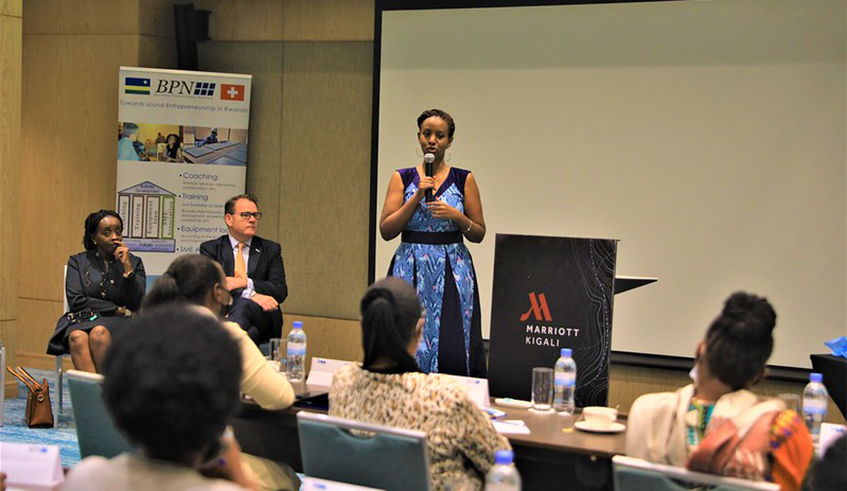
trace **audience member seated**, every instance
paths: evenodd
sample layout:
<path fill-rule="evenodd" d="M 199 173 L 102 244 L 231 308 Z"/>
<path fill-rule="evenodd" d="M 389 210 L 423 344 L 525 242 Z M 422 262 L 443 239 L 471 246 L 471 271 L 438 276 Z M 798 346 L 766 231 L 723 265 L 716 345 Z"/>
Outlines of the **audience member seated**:
<path fill-rule="evenodd" d="M 165 305 L 176 303 L 189 304 L 210 317 L 220 320 L 233 299 L 226 287 L 226 278 L 220 264 L 200 254 L 185 254 L 175 259 L 161 277 L 156 281 L 144 300 L 143 311 L 144 315 Z M 240 386 L 241 391 L 265 409 L 281 409 L 290 406 L 295 400 L 294 390 L 288 380 L 269 365 L 260 351 L 244 330 L 234 322 L 223 321 L 219 323 L 238 344 L 241 356 L 242 372 Z M 293 471 L 286 465 L 246 454 L 242 454 L 242 460 L 246 466 L 247 475 L 259 489 L 292 489 L 297 480 Z"/>
<path fill-rule="evenodd" d="M 46 353 L 59 356 L 70 351 L 74 367 L 79 371 L 97 372 L 113 336 L 130 326 L 130 317 L 140 306 L 145 293 L 146 277 L 142 260 L 129 252 L 128 248 L 122 241 L 123 221 L 115 211 L 101 210 L 89 215 L 86 220 L 83 241 L 85 251 L 72 256 L 68 259 L 65 288 L 70 311 L 60 316 Z"/>
<path fill-rule="evenodd" d="M 125 122 L 122 126 L 119 136 L 118 145 L 118 160 L 122 160 L 137 161 L 141 159 L 137 152 L 135 143 L 137 143 L 139 129 L 138 125 L 130 122 Z"/>
<path fill-rule="evenodd" d="M 240 362 L 237 344 L 211 317 L 185 308 L 170 308 L 146 315 L 130 330 L 115 340 L 104 360 L 103 399 L 118 428 L 141 449 L 138 454 L 122 454 L 112 459 L 88 457 L 70 471 L 63 486 L 64 490 L 238 490 L 253 487 L 241 471 L 239 446 L 233 437 L 224 434 L 227 420 L 234 414 L 239 398 Z"/>
<path fill-rule="evenodd" d="M 480 489 L 485 475 L 494 463 L 495 451 L 511 448 L 507 439 L 497 433 L 487 416 L 470 400 L 463 389 L 443 375 L 421 373 L 415 361 L 415 355 L 422 333 L 424 314 L 414 288 L 400 278 L 385 278 L 370 287 L 361 302 L 361 318 L 364 359 L 362 366 L 348 365 L 335 372 L 330 394 L 330 415 L 374 424 L 426 431 L 431 467 L 432 489 L 444 489 L 447 482 L 464 482 L 470 484 L 472 489 Z"/>
<path fill-rule="evenodd" d="M 206 144 L 217 143 L 218 141 L 218 137 L 217 139 L 218 132 L 217 128 L 212 128 L 211 131 L 210 135 L 206 137 L 204 141 L 205 141 Z"/>
<path fill-rule="evenodd" d="M 810 435 L 801 417 L 778 400 L 759 397 L 747 389 L 764 378 L 766 363 L 772 351 L 776 314 L 766 299 L 744 293 L 736 293 L 728 298 L 722 312 L 713 322 L 695 350 L 695 366 L 691 373 L 694 383 L 671 393 L 660 393 L 641 396 L 633 404 L 628 418 L 627 455 L 654 462 L 686 467 L 690 470 L 777 483 L 785 490 L 799 490 L 812 458 L 813 447 Z"/>

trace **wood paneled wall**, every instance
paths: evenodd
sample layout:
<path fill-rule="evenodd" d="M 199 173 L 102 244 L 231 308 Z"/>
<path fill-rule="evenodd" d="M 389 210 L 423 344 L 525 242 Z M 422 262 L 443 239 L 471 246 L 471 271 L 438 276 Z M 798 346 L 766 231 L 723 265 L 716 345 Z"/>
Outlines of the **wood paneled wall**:
<path fill-rule="evenodd" d="M 202 69 L 254 74 L 248 190 L 259 195 L 265 216 L 259 233 L 283 244 L 291 295 L 283 310 L 314 316 L 356 319 L 358 299 L 366 286 L 372 47 L 373 0 L 329 1 L 300 0 L 235 2 L 200 0 L 195 7 L 211 9 L 211 41 L 200 45 Z M 18 234 L 20 284 L 16 288 L 20 309 L 19 350 L 31 354 L 42 354 L 62 307 L 61 270 L 69 255 L 79 251 L 84 216 L 92 210 L 114 206 L 115 142 L 111 136 L 116 125 L 118 66 L 135 65 L 168 68 L 174 66 L 172 4 L 179 0 L 86 0 L 78 2 L 31 0 L 26 5 L 29 20 L 24 25 L 24 66 L 22 168 L 20 179 L 22 220 L 34 224 Z"/>
<path fill-rule="evenodd" d="M 210 36 L 215 42 L 298 41 L 336 42 L 373 41 L 374 0 L 252 0 L 248 2 L 233 2 L 229 0 L 195 0 L 195 8 L 211 11 L 210 22 Z"/>
<path fill-rule="evenodd" d="M 258 234 L 282 243 L 290 295 L 282 307 L 286 313 L 343 319 L 358 319 L 358 302 L 367 284 L 372 71 L 373 1 L 318 1 L 250 2 L 250 9 L 242 3 L 210 0 L 196 2 L 196 7 L 210 10 L 210 35 L 213 40 L 199 45 L 202 70 L 253 74 L 253 93 L 247 188 L 260 198 L 260 208 L 265 214 Z"/>
<path fill-rule="evenodd" d="M 346 319 L 358 318 L 357 303 L 367 284 L 367 239 L 369 181 L 373 1 L 284 0 L 240 2 L 198 0 L 196 7 L 212 10 L 210 30 L 214 40 L 200 45 L 202 69 L 254 74 L 248 190 L 259 195 L 265 216 L 259 233 L 283 244 L 291 295 L 283 310 L 307 315 Z M 29 354 L 42 354 L 62 307 L 61 270 L 69 255 L 79 251 L 83 221 L 89 211 L 114 206 L 115 142 L 111 135 L 116 125 L 118 66 L 133 65 L 167 68 L 174 66 L 172 4 L 179 0 L 88 0 L 77 2 L 34 0 L 26 2 L 28 18 L 24 28 L 23 156 L 20 180 L 22 220 L 34 224 L 19 233 L 19 284 L 16 289 L 20 308 L 19 349 Z"/>
<path fill-rule="evenodd" d="M 17 260 L 16 264 L 18 315 L 17 330 L 18 350 L 25 353 L 42 354 L 62 309 L 62 269 L 69 255 L 80 251 L 84 219 L 92 211 L 115 206 L 117 108 L 119 67 L 142 65 L 165 68 L 175 67 L 172 5 L 176 0 L 90 0 L 71 2 L 56 0 L 29 0 L 24 4 L 23 41 L 23 90 L 19 98 L 24 109 L 21 121 L 21 172 L 15 188 L 20 194 L 19 226 L 14 234 L 3 234 L 17 240 Z"/>
<path fill-rule="evenodd" d="M 9 364 L 14 364 L 19 343 L 17 327 L 19 323 L 17 295 L 17 265 L 18 259 L 17 236 L 21 223 L 20 216 L 19 189 L 21 122 L 22 48 L 22 0 L 0 0 L 0 218 L 0 285 L 0 339 L 5 344 Z M 8 376 L 6 387 L 0 387 L 0 398 L 8 392 L 11 397 L 17 395 L 17 384 Z M 6 370 L 1 365 L 0 370 Z"/>

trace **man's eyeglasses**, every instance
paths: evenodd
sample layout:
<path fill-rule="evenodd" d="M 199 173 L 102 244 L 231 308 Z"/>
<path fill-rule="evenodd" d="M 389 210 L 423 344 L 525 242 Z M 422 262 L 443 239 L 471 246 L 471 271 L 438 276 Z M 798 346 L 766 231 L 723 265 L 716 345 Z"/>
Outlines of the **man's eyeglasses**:
<path fill-rule="evenodd" d="M 242 213 L 233 214 L 240 216 L 243 220 L 248 220 L 251 216 L 257 220 L 257 221 L 262 219 L 263 214 L 260 212 L 240 212 Z"/>

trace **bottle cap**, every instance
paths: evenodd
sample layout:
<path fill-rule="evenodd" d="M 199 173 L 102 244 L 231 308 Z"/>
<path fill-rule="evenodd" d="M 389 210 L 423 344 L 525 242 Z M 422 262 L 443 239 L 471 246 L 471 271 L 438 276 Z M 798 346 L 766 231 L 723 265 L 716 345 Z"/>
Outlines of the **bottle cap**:
<path fill-rule="evenodd" d="M 562 348 L 560 354 L 560 356 L 565 357 L 571 357 L 572 355 L 572 349 L 568 348 Z"/>
<path fill-rule="evenodd" d="M 303 325 L 302 321 L 294 321 L 293 324 L 293 328 L 296 329 L 302 329 Z"/>
<path fill-rule="evenodd" d="M 821 373 L 811 373 L 810 376 L 810 381 L 813 382 L 821 383 L 823 378 Z"/>
<path fill-rule="evenodd" d="M 498 450 L 495 454 L 495 463 L 498 465 L 507 465 L 512 464 L 513 460 L 513 452 L 508 450 Z"/>

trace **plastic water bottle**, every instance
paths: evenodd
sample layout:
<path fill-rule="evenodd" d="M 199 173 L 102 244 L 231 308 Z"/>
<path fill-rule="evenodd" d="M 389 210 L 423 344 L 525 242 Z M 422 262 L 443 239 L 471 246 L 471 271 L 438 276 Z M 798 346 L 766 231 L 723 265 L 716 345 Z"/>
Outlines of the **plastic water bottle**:
<path fill-rule="evenodd" d="M 575 408 L 575 392 L 577 371 L 577 367 L 572 355 L 572 350 L 568 348 L 562 348 L 560 357 L 554 365 L 554 394 L 553 409 L 564 415 L 573 415 Z"/>
<path fill-rule="evenodd" d="M 828 393 L 825 387 L 822 383 L 822 373 L 810 373 L 810 381 L 803 391 L 803 416 L 806 424 L 812 437 L 814 445 L 818 446 L 821 424 L 827 412 L 828 397 Z"/>
<path fill-rule="evenodd" d="M 290 382 L 298 382 L 304 380 L 305 376 L 305 359 L 307 343 L 306 335 L 303 330 L 303 323 L 300 321 L 294 321 L 292 330 L 289 334 L 287 340 L 287 365 L 286 376 Z"/>
<path fill-rule="evenodd" d="M 486 477 L 485 491 L 521 491 L 521 479 L 519 473 L 513 464 L 513 452 L 506 450 L 498 450 L 495 454 L 495 464 L 488 473 Z"/>
<path fill-rule="evenodd" d="M 6 349 L 1 339 L 0 341 L 0 427 L 4 426 L 5 408 L 5 384 L 6 362 Z"/>

